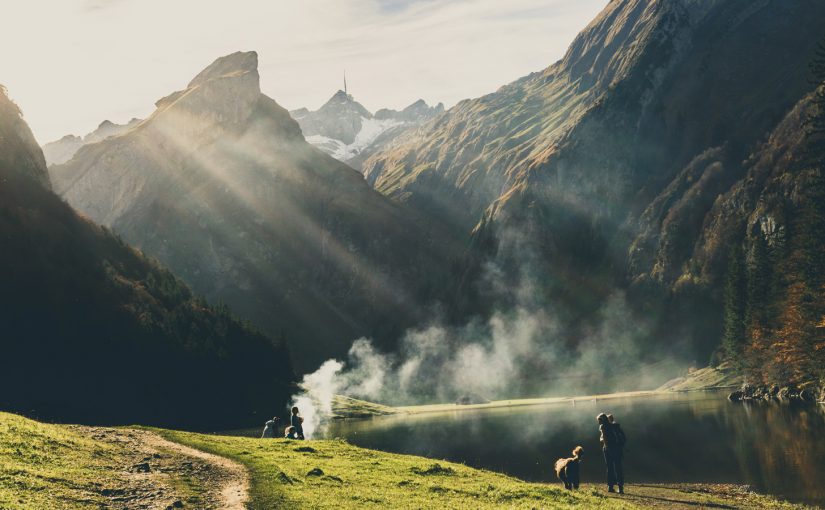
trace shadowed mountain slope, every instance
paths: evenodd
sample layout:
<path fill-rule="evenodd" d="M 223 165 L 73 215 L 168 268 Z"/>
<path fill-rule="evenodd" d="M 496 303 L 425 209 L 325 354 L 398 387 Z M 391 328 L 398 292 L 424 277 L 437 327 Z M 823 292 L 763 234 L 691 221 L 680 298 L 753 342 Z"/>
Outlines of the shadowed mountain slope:
<path fill-rule="evenodd" d="M 560 62 L 478 99 L 464 101 L 364 162 L 364 174 L 377 190 L 399 202 L 449 223 L 456 236 L 470 239 L 473 247 L 466 261 L 467 270 L 457 289 L 457 317 L 505 307 L 522 298 L 512 292 L 529 282 L 535 292 L 530 298 L 533 306 L 556 310 L 571 341 L 583 338 L 609 296 L 626 291 L 638 319 L 650 325 L 647 343 L 701 362 L 717 347 L 722 332 L 721 287 L 709 276 L 693 285 L 676 284 L 692 282 L 693 251 L 718 199 L 746 176 L 745 160 L 812 87 L 808 66 L 825 25 L 825 4 L 811 0 L 792 2 L 763 1 L 615 0 L 581 33 Z M 500 279 L 492 286 L 486 276 L 492 264 Z"/>
<path fill-rule="evenodd" d="M 0 405 L 4 409 L 49 419 L 101 423 L 147 423 L 203 429 L 251 424 L 285 405 L 294 376 L 284 343 L 275 343 L 231 317 L 226 307 L 213 307 L 195 297 L 186 286 L 158 264 L 140 254 L 110 232 L 83 219 L 49 189 L 44 157 L 18 110 L 3 92 L 0 96 L 0 237 L 4 241 L 0 256 L 0 316 L 3 365 L 0 375 Z"/>

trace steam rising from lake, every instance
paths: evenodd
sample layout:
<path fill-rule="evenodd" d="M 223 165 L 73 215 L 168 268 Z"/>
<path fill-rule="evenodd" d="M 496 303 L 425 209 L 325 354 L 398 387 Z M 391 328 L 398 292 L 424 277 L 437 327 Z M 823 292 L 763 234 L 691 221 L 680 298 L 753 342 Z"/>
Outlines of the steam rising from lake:
<path fill-rule="evenodd" d="M 338 394 L 391 405 L 451 402 L 466 396 L 475 401 L 551 395 L 579 395 L 587 391 L 605 392 L 634 389 L 652 389 L 676 374 L 684 367 L 674 360 L 666 360 L 654 365 L 642 365 L 637 362 L 643 356 L 637 340 L 646 334 L 646 327 L 633 319 L 622 294 L 615 294 L 601 311 L 597 328 L 574 349 L 556 341 L 557 323 L 549 313 L 518 308 L 510 312 L 495 313 L 487 322 L 474 321 L 460 328 L 435 325 L 406 332 L 397 355 L 379 352 L 367 338 L 354 341 L 345 361 L 328 360 L 316 371 L 304 377 L 301 385 L 303 392 L 293 398 L 305 419 L 304 427 L 307 438 L 322 432 L 332 413 L 333 396 Z"/>

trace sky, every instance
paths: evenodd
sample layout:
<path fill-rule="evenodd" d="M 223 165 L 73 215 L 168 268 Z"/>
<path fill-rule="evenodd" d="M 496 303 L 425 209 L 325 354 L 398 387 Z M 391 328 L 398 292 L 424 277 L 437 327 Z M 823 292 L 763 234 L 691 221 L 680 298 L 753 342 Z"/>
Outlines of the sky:
<path fill-rule="evenodd" d="M 421 98 L 432 104 L 443 102 L 448 107 L 465 98 L 478 97 L 531 72 L 541 70 L 561 58 L 573 38 L 607 4 L 606 0 L 93 0 L 0 0 L 0 81 L 20 107 L 40 144 L 71 134 L 85 135 L 104 120 L 123 123 L 134 117 L 144 118 L 152 112 L 156 100 L 182 88 L 202 69 L 219 56 L 240 50 L 258 52 L 262 91 L 288 109 L 302 107 L 317 109 L 342 86 L 345 71 L 350 94 L 372 111 L 385 107 L 400 109 Z"/>

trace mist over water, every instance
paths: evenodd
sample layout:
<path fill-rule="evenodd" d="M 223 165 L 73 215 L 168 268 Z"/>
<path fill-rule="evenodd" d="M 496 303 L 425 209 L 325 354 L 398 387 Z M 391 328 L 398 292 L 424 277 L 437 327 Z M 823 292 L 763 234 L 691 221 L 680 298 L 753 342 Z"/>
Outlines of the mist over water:
<path fill-rule="evenodd" d="M 369 339 L 361 338 L 353 343 L 346 360 L 327 360 L 319 369 L 303 377 L 301 393 L 293 397 L 293 404 L 301 408 L 307 438 L 322 433 L 331 416 L 333 396 L 338 394 L 394 406 L 451 402 L 459 398 L 468 398 L 473 402 L 524 397 L 574 395 L 655 388 L 684 370 L 685 362 L 665 358 L 654 364 L 639 362 L 644 356 L 641 339 L 646 334 L 645 325 L 634 321 L 621 292 L 609 299 L 597 318 L 593 333 L 572 349 L 558 339 L 558 321 L 548 312 L 520 307 L 508 312 L 497 312 L 486 322 L 475 320 L 462 327 L 435 325 L 408 331 L 402 339 L 398 353 L 384 353 L 377 350 Z"/>

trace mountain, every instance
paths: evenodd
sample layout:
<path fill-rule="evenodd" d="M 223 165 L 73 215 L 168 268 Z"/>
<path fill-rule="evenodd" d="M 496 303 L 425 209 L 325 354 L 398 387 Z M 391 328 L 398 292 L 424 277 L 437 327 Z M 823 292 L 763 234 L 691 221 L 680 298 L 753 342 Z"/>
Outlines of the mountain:
<path fill-rule="evenodd" d="M 313 369 L 328 357 L 345 355 L 353 339 L 366 335 L 387 343 L 405 328 L 427 315 L 426 298 L 448 269 L 452 244 L 437 225 L 427 225 L 413 212 L 386 199 L 367 184 L 361 174 L 306 142 L 299 126 L 281 106 L 260 92 L 256 52 L 239 52 L 219 58 L 200 73 L 184 89 L 159 100 L 154 114 L 124 134 L 82 147 L 68 163 L 49 167 L 55 190 L 80 212 L 111 229 L 146 253 L 156 257 L 198 292 L 223 303 L 274 337 L 287 339 L 299 369 Z"/>
<path fill-rule="evenodd" d="M 822 234 L 825 228 L 825 132 L 812 130 L 811 119 L 819 119 L 819 125 L 825 125 L 825 73 L 820 71 L 818 91 L 801 99 L 744 163 L 745 176 L 714 201 L 705 217 L 680 281 L 695 281 L 697 286 L 720 289 L 723 314 L 722 345 L 717 356 L 729 359 L 750 376 L 751 382 L 769 385 L 789 382 L 799 384 L 818 378 L 821 387 L 825 387 L 825 238 Z M 670 214 L 661 230 L 668 243 L 674 229 L 666 223 L 682 221 L 683 214 Z M 680 199 L 689 210 L 697 200 L 692 192 Z M 820 51 L 820 62 L 825 64 L 825 46 L 824 42 Z"/>
<path fill-rule="evenodd" d="M 797 166 L 789 164 L 759 171 L 757 162 L 779 160 L 802 135 L 798 125 L 793 136 L 779 136 L 785 119 L 812 89 L 808 67 L 825 23 L 825 4 L 812 0 L 792 2 L 733 0 L 615 0 L 578 36 L 562 60 L 481 98 L 463 101 L 442 115 L 399 137 L 391 146 L 371 156 L 362 167 L 367 180 L 381 193 L 445 224 L 457 238 L 469 240 L 472 247 L 465 260 L 466 273 L 457 285 L 457 316 L 490 311 L 515 300 L 511 289 L 530 283 L 534 306 L 556 311 L 568 341 L 578 343 L 590 337 L 601 310 L 617 292 L 626 296 L 651 357 L 667 354 L 704 362 L 717 347 L 723 332 L 723 300 L 727 253 L 736 245 L 749 254 L 775 231 L 790 232 L 796 216 L 769 212 L 790 210 L 787 202 L 802 198 Z M 781 263 L 772 278 L 786 283 L 801 276 Z M 492 265 L 507 285 L 491 285 L 486 275 Z M 766 306 L 782 307 L 779 293 Z M 756 174 L 772 173 L 772 178 L 755 179 Z"/>
<path fill-rule="evenodd" d="M 359 170 L 364 160 L 374 153 L 387 146 L 403 132 L 444 112 L 444 106 L 440 103 L 432 108 L 421 99 L 401 111 L 382 109 L 373 115 L 350 95 L 340 89 L 319 110 L 310 112 L 307 108 L 290 111 L 291 116 L 298 122 L 307 141 L 339 160 Z"/>
<path fill-rule="evenodd" d="M 102 122 L 97 129 L 82 137 L 71 135 L 67 135 L 59 140 L 47 143 L 42 147 L 44 155 L 46 159 L 47 165 L 60 164 L 64 163 L 71 159 L 77 151 L 83 146 L 91 143 L 95 143 L 110 137 L 120 135 L 141 122 L 140 119 L 133 118 L 126 124 L 117 124 L 107 120 Z"/>
<path fill-rule="evenodd" d="M 50 190 L 44 156 L 17 108 L 0 90 L 0 237 L 4 242 L 0 255 L 0 340 L 4 361 L 0 376 L 0 408 L 51 420 L 123 424 L 136 422 L 201 429 L 227 427 L 256 423 L 285 406 L 294 376 L 284 344 L 272 341 L 232 318 L 226 307 L 213 307 L 194 295 L 180 280 L 106 230 L 82 218 Z"/>

